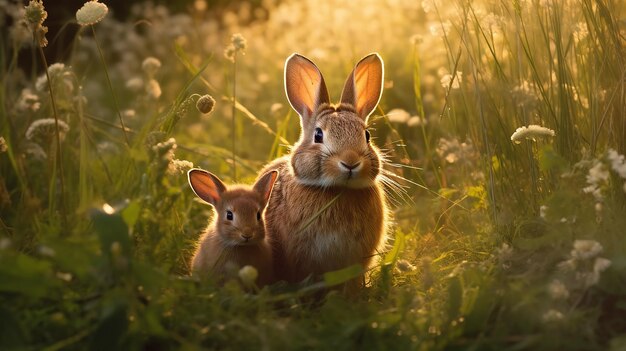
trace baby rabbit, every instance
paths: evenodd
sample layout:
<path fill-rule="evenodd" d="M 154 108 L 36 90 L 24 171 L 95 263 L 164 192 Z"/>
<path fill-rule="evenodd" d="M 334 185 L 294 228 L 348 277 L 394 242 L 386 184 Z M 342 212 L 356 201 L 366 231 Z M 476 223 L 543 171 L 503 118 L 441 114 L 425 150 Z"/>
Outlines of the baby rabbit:
<path fill-rule="evenodd" d="M 278 176 L 278 171 L 270 171 L 260 177 L 252 187 L 237 185 L 226 187 L 218 177 L 209 172 L 198 169 L 191 169 L 188 173 L 188 181 L 196 195 L 213 206 L 216 214 L 201 239 L 192 261 L 192 273 L 212 275 L 219 281 L 236 274 L 240 268 L 246 265 L 254 266 L 258 272 L 257 285 L 261 287 L 274 281 L 272 261 L 272 250 L 265 238 L 265 227 L 263 214 Z"/>
<path fill-rule="evenodd" d="M 276 170 L 280 172 L 279 179 L 270 199 L 266 214 L 268 234 L 274 253 L 275 271 L 279 278 L 292 282 L 298 282 L 310 275 L 316 276 L 356 264 L 361 264 L 366 270 L 386 239 L 387 208 L 383 190 L 378 179 L 381 163 L 378 150 L 371 142 L 366 120 L 378 103 L 381 95 L 383 79 L 383 63 L 379 55 L 374 53 L 367 56 L 358 63 L 346 81 L 339 104 L 331 106 L 328 92 L 321 73 L 313 62 L 301 55 L 293 54 L 286 61 L 284 74 L 286 94 L 291 105 L 299 114 L 302 130 L 299 141 L 293 147 L 290 155 L 274 160 L 262 172 Z M 361 279 L 352 281 L 350 285 L 361 285 Z"/>

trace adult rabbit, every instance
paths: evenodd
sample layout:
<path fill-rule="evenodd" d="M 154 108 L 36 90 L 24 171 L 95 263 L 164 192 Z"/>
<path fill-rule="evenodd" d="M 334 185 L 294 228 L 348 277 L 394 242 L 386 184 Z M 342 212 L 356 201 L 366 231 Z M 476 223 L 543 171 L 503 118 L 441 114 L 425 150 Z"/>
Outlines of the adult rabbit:
<path fill-rule="evenodd" d="M 379 102 L 383 83 L 383 62 L 378 54 L 374 53 L 365 57 L 357 64 L 345 83 L 339 104 L 331 104 L 322 74 L 312 61 L 298 54 L 291 55 L 286 61 L 284 75 L 286 93 L 291 106 L 300 116 L 301 136 L 289 155 L 275 160 L 264 168 L 260 174 L 273 170 L 279 170 L 279 176 L 271 196 L 266 213 L 268 236 L 274 252 L 274 268 L 278 278 L 297 283 L 311 275 L 317 277 L 326 272 L 340 269 L 355 264 L 368 268 L 386 239 L 387 207 L 383 189 L 378 178 L 381 166 L 379 151 L 371 142 L 370 134 L 367 128 L 367 119 Z M 355 279 L 351 285 L 359 285 L 362 279 Z"/>

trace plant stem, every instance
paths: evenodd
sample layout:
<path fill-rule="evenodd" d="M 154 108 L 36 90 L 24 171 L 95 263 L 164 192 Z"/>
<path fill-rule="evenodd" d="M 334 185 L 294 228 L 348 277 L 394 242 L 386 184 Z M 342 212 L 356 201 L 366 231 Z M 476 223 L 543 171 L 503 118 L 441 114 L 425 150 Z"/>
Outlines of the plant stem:
<path fill-rule="evenodd" d="M 109 89 L 110 89 L 114 104 L 115 109 L 119 119 L 125 139 L 128 148 L 131 148 L 130 140 L 126 132 L 126 128 L 121 114 L 115 93 L 113 89 L 108 70 L 103 54 L 96 36 L 95 27 L 92 24 L 91 28 L 99 55 L 103 65 L 105 75 Z"/>
<path fill-rule="evenodd" d="M 236 70 L 237 54 L 235 51 L 233 58 L 233 80 L 232 103 L 232 118 L 231 122 L 232 144 L 232 157 L 233 177 L 233 181 L 237 183 L 236 159 L 236 125 Z"/>
<path fill-rule="evenodd" d="M 48 70 L 48 64 L 42 47 L 39 43 L 38 32 L 35 28 L 33 32 L 35 42 L 43 64 L 48 84 L 48 91 L 49 91 L 55 124 L 56 157 L 59 170 L 60 186 L 60 205 L 62 224 L 63 228 L 67 228 L 67 215 L 65 205 L 65 191 L 64 176 L 62 156 L 60 141 L 60 133 L 58 121 L 58 113 L 52 87 L 52 82 Z"/>

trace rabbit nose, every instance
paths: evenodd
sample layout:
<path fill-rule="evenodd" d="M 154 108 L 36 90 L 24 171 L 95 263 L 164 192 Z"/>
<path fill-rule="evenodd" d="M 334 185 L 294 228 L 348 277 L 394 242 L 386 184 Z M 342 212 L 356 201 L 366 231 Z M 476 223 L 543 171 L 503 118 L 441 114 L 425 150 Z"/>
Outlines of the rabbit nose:
<path fill-rule="evenodd" d="M 242 234 L 241 237 L 247 241 L 252 238 L 252 235 L 250 234 Z"/>
<path fill-rule="evenodd" d="M 359 161 L 355 163 L 349 164 L 342 161 L 340 161 L 341 166 L 342 166 L 348 170 L 351 171 L 357 168 L 361 165 L 361 162 Z"/>

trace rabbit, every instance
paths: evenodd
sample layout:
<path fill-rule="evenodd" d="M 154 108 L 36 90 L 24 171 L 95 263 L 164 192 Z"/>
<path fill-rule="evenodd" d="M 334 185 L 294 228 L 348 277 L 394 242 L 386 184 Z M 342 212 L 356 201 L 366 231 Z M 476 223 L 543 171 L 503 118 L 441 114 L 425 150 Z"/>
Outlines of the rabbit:
<path fill-rule="evenodd" d="M 240 268 L 246 265 L 254 266 L 258 272 L 257 286 L 261 287 L 274 282 L 272 251 L 266 239 L 264 220 L 264 212 L 278 176 L 278 171 L 270 171 L 260 177 L 252 187 L 241 185 L 234 185 L 227 188 L 218 177 L 209 172 L 198 169 L 191 169 L 188 173 L 188 181 L 195 194 L 200 198 L 213 206 L 216 214 L 200 240 L 199 245 L 192 259 L 192 274 L 211 275 L 218 281 L 222 281 L 231 276 L 235 276 Z"/>
<path fill-rule="evenodd" d="M 292 107 L 300 115 L 301 135 L 289 154 L 268 164 L 260 174 L 277 169 L 280 174 L 266 210 L 268 236 L 274 252 L 275 271 L 279 279 L 296 284 L 309 276 L 318 277 L 326 272 L 340 269 L 355 264 L 361 264 L 365 270 L 372 264 L 374 256 L 385 245 L 388 222 L 388 207 L 378 175 L 381 171 L 381 157 L 378 150 L 371 142 L 367 124 L 368 117 L 378 104 L 382 93 L 383 73 L 383 61 L 376 52 L 359 61 L 345 83 L 339 104 L 332 105 L 322 74 L 312 61 L 298 54 L 293 54 L 286 60 L 284 75 L 286 95 Z M 362 286 L 364 278 L 352 280 L 351 285 Z M 335 200 L 328 208 L 324 209 L 333 199 Z"/>

